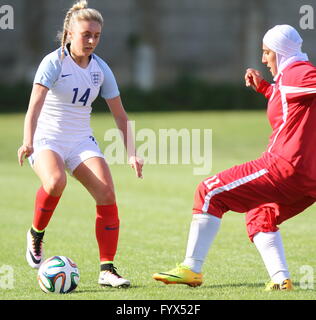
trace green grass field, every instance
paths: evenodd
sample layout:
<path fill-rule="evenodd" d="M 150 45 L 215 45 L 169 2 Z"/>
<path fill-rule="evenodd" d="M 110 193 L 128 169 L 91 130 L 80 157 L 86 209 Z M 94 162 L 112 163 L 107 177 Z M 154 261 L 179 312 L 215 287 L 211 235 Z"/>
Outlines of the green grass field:
<path fill-rule="evenodd" d="M 299 288 L 304 275 L 301 271 L 303 264 L 315 268 L 315 206 L 281 226 L 287 259 L 296 291 L 267 293 L 262 290 L 268 277 L 260 257 L 254 246 L 247 237 L 243 214 L 229 212 L 224 216 L 221 229 L 210 251 L 204 267 L 204 284 L 198 288 L 183 286 L 167 286 L 151 279 L 152 273 L 173 268 L 177 262 L 181 262 L 184 256 L 195 188 L 204 176 L 193 176 L 192 171 L 194 165 L 148 165 L 144 167 L 144 180 L 136 179 L 133 170 L 127 165 L 112 165 L 111 169 L 115 184 L 121 222 L 120 240 L 116 261 L 118 271 L 132 281 L 132 287 L 126 290 L 98 287 L 97 282 L 99 268 L 97 246 L 94 233 L 95 204 L 86 190 L 70 176 L 67 187 L 45 235 L 45 256 L 62 255 L 69 256 L 77 262 L 81 275 L 80 284 L 74 293 L 67 295 L 46 294 L 41 291 L 36 281 L 36 272 L 27 265 L 25 258 L 26 231 L 31 225 L 35 193 L 40 183 L 27 162 L 21 169 L 18 165 L 16 153 L 22 139 L 23 114 L 7 115 L 1 114 L 0 119 L 1 145 L 0 161 L 1 193 L 0 201 L 1 233 L 0 268 L 7 264 L 14 269 L 14 289 L 0 289 L 0 300 L 15 299 L 43 300 L 47 299 L 70 300 L 74 299 L 95 300 L 180 300 L 289 299 L 316 299 L 315 290 Z M 136 129 L 149 128 L 156 130 L 160 128 L 211 128 L 213 132 L 213 168 L 211 174 L 259 156 L 266 146 L 270 130 L 264 112 L 195 112 L 191 113 L 165 113 L 129 114 L 131 120 L 136 120 Z M 103 138 L 105 130 L 114 127 L 113 118 L 107 113 L 93 115 L 92 126 L 102 149 L 106 147 Z"/>

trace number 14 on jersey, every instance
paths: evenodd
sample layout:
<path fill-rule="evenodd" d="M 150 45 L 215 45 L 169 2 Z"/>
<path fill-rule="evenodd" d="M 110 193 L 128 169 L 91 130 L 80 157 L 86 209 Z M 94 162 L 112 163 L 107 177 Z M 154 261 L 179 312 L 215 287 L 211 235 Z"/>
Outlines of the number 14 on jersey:
<path fill-rule="evenodd" d="M 88 88 L 82 96 L 78 101 L 78 102 L 82 102 L 84 107 L 85 105 L 86 107 L 87 102 L 89 98 L 90 92 L 90 88 Z M 77 101 L 77 100 L 79 88 L 75 88 L 73 89 L 74 93 L 74 94 L 72 102 L 74 105 Z"/>

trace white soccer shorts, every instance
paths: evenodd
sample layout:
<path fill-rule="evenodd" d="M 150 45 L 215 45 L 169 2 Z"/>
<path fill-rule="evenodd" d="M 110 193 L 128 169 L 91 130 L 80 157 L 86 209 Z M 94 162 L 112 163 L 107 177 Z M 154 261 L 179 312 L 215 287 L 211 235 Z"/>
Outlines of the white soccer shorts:
<path fill-rule="evenodd" d="M 90 158 L 94 157 L 98 157 L 105 158 L 100 149 L 97 142 L 93 136 L 89 136 L 78 142 L 68 142 L 56 140 L 45 138 L 38 139 L 34 141 L 33 145 L 34 149 L 33 153 L 28 159 L 32 167 L 36 158 L 41 151 L 46 150 L 51 150 L 57 153 L 61 157 L 65 164 L 66 169 L 72 174 L 79 164 Z"/>

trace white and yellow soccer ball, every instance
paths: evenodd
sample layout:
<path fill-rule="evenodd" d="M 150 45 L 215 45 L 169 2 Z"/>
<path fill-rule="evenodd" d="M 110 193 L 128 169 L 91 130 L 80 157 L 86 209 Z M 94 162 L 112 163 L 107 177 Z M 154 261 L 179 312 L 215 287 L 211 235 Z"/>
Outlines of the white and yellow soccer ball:
<path fill-rule="evenodd" d="M 78 285 L 80 279 L 80 275 L 79 270 L 76 263 L 69 258 L 64 256 L 53 256 L 44 261 L 39 268 L 37 277 L 40 288 L 46 293 L 69 293 L 76 289 Z"/>

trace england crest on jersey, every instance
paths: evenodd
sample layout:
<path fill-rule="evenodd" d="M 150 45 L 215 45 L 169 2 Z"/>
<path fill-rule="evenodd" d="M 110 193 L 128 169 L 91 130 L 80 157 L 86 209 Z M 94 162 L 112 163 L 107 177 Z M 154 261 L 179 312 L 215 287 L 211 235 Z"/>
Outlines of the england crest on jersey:
<path fill-rule="evenodd" d="M 101 72 L 92 72 L 90 73 L 91 75 L 91 79 L 94 86 L 99 86 L 101 81 Z"/>

